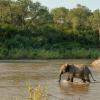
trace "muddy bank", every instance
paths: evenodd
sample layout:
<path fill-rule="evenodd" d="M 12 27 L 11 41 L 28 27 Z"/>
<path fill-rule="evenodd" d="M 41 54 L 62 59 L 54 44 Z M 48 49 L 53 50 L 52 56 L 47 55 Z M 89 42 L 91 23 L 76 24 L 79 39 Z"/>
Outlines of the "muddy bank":
<path fill-rule="evenodd" d="M 93 61 L 91 65 L 94 67 L 100 68 L 100 59 L 96 59 L 98 60 Z"/>

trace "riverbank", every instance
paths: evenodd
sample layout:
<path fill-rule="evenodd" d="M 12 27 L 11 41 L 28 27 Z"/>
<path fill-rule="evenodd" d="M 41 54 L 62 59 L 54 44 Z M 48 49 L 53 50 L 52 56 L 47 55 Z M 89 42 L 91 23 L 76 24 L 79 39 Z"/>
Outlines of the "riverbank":
<path fill-rule="evenodd" d="M 88 49 L 84 48 L 77 48 L 73 49 L 54 49 L 50 50 L 42 49 L 15 49 L 7 51 L 4 53 L 0 52 L 0 58 L 1 60 L 6 59 L 95 59 L 99 57 L 100 55 L 100 49 L 98 48 L 99 49 L 93 48 Z"/>

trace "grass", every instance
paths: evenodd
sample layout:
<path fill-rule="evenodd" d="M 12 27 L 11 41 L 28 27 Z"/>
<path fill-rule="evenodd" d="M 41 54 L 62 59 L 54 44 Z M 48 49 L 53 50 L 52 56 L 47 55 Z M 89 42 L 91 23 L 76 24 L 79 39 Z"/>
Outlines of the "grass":
<path fill-rule="evenodd" d="M 63 100 L 63 99 L 52 95 L 48 94 L 46 89 L 43 87 L 39 85 L 34 88 L 30 85 L 28 85 L 28 90 L 29 98 L 28 96 L 29 99 L 27 100 L 48 100 L 49 95 L 53 97 L 54 98 L 58 99 L 59 100 Z M 77 100 L 82 100 L 79 98 L 81 97 L 77 98 Z M 76 100 L 74 96 L 73 100 Z M 16 100 L 18 100 L 17 98 Z"/>
<path fill-rule="evenodd" d="M 48 98 L 47 93 L 47 92 L 45 88 L 44 88 L 39 85 L 37 86 L 33 89 L 32 86 L 29 85 L 28 88 L 29 96 L 29 100 L 47 100 L 47 96 Z"/>
<path fill-rule="evenodd" d="M 28 89 L 28 96 L 27 100 L 49 100 L 49 96 L 51 96 L 56 99 L 61 100 L 63 100 L 63 98 L 61 98 L 55 95 L 53 95 L 47 92 L 47 89 L 40 85 L 37 85 L 34 89 L 31 84 L 30 86 L 30 82 L 27 82 L 26 85 Z M 19 100 L 17 96 L 15 99 L 15 100 Z M 77 100 L 82 100 L 79 98 L 81 97 L 77 98 Z M 76 100 L 74 96 L 73 99 L 74 100 Z"/>
<path fill-rule="evenodd" d="M 75 58 L 79 59 L 84 58 L 82 59 L 86 58 L 90 59 L 88 58 L 93 59 L 94 57 L 94 59 L 99 57 L 100 55 L 100 49 L 89 49 L 79 48 L 75 48 L 73 49 L 62 49 L 50 50 L 40 49 L 35 51 L 35 55 L 31 55 L 33 58 L 38 59 L 42 59 L 40 58 L 45 59 L 75 59 Z"/>
<path fill-rule="evenodd" d="M 31 48 L 27 49 L 21 48 L 23 49 L 14 49 L 7 51 L 8 50 L 0 52 L 0 59 L 86 59 L 84 58 L 90 59 L 88 58 L 93 59 L 95 59 L 99 57 L 100 55 L 100 49 L 98 48 L 93 48 L 89 49 L 83 48 L 74 48 L 68 49 L 64 48 L 54 49 L 41 49 L 43 48 L 37 49 L 33 49 Z"/>

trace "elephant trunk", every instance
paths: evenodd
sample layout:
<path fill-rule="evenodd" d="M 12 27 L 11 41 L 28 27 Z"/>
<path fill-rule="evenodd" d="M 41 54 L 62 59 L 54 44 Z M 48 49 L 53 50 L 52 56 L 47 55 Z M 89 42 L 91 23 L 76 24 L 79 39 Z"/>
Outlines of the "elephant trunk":
<path fill-rule="evenodd" d="M 63 73 L 62 70 L 59 76 L 59 83 L 61 81 L 61 77 Z"/>

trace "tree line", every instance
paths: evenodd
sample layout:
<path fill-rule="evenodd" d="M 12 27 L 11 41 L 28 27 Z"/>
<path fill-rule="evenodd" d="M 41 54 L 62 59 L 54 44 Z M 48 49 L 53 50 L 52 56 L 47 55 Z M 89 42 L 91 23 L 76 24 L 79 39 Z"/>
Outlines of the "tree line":
<path fill-rule="evenodd" d="M 62 52 L 62 51 L 71 50 L 75 48 L 83 48 L 87 49 L 94 48 L 99 48 L 100 46 L 100 10 L 98 9 L 94 11 L 92 11 L 88 8 L 85 6 L 79 4 L 74 8 L 70 9 L 63 7 L 55 8 L 51 10 L 44 6 L 40 3 L 38 2 L 34 2 L 31 0 L 15 0 L 17 1 L 9 0 L 0 0 L 0 53 L 0 58 L 4 58 L 8 54 L 8 58 L 12 58 L 15 53 L 17 57 L 24 51 L 26 52 L 29 51 L 33 53 L 29 55 L 38 55 L 34 53 L 38 50 L 58 50 Z"/>

